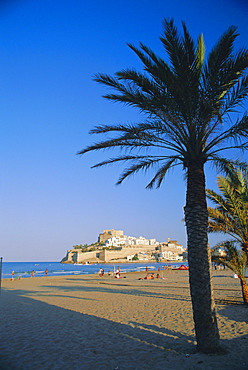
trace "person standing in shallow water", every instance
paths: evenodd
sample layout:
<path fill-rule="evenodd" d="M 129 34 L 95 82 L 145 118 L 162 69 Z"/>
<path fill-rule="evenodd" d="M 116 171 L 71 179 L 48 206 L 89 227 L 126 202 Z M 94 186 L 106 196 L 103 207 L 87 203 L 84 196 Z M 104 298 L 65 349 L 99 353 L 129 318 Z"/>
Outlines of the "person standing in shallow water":
<path fill-rule="evenodd" d="M 120 278 L 120 267 L 118 267 L 116 273 L 115 277 L 118 278 Z"/>
<path fill-rule="evenodd" d="M 34 277 L 35 273 L 34 269 L 33 271 L 32 269 L 31 276 L 32 277 Z"/>
<path fill-rule="evenodd" d="M 45 272 L 45 276 L 48 276 L 48 272 L 49 272 L 47 268 L 46 268 Z"/>

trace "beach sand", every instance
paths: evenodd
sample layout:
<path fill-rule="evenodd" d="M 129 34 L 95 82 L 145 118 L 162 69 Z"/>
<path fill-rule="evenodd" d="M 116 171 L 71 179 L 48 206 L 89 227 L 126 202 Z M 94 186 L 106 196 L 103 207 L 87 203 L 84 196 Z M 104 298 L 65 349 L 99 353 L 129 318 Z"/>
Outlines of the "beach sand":
<path fill-rule="evenodd" d="M 248 369 L 248 307 L 243 306 L 239 280 L 232 278 L 232 271 L 213 271 L 214 296 L 216 300 L 218 321 L 222 345 L 229 351 L 224 355 L 203 355 L 195 352 L 195 340 L 188 280 L 188 271 L 163 271 L 164 279 L 148 280 L 137 280 L 145 273 L 128 273 L 125 279 L 115 279 L 109 276 L 86 275 L 55 277 L 28 278 L 13 281 L 3 279 L 0 303 L 1 307 L 0 344 L 0 370 L 77 370 L 81 369 L 98 370 L 130 369 L 135 370 L 186 369 L 219 370 Z"/>

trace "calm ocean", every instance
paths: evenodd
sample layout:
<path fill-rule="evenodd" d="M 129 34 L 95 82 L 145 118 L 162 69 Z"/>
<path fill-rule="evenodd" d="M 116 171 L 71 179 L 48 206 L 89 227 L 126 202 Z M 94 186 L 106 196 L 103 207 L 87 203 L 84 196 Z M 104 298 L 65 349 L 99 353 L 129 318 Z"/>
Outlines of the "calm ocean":
<path fill-rule="evenodd" d="M 48 276 L 78 275 L 93 274 L 98 272 L 99 268 L 103 268 L 106 272 L 110 271 L 114 271 L 119 266 L 116 264 L 100 264 L 84 265 L 62 264 L 58 262 L 6 262 L 2 261 L 2 279 L 11 278 L 12 274 L 12 271 L 14 271 L 14 277 L 17 278 L 21 277 L 24 278 L 31 276 L 31 271 L 34 270 L 35 272 L 35 276 L 40 277 L 45 275 L 45 270 L 48 269 Z M 161 268 L 165 265 L 179 265 L 183 264 L 188 265 L 184 262 L 172 263 L 157 263 L 134 263 L 120 264 L 121 272 L 145 271 L 146 266 L 151 270 L 157 270 L 159 266 Z"/>

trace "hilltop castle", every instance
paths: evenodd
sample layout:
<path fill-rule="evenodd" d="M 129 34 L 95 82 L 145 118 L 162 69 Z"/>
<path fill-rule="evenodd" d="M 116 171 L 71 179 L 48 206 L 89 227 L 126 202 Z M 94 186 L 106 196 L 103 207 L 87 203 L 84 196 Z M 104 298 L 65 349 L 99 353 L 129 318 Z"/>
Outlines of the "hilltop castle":
<path fill-rule="evenodd" d="M 98 246 L 91 251 L 84 250 L 84 248 L 76 248 L 68 250 L 66 256 L 62 259 L 61 263 L 84 263 L 89 262 L 94 263 L 99 262 L 103 263 L 104 262 L 124 262 L 131 261 L 136 255 L 136 260 L 141 260 L 145 261 L 154 260 L 168 260 L 173 261 L 182 260 L 187 257 L 186 254 L 186 250 L 183 246 L 178 244 L 176 240 L 169 240 L 166 242 L 160 243 L 155 240 L 157 239 L 147 239 L 141 236 L 137 238 L 136 237 L 126 236 L 122 230 L 117 230 L 111 229 L 109 230 L 105 230 L 99 234 L 98 241 Z"/>

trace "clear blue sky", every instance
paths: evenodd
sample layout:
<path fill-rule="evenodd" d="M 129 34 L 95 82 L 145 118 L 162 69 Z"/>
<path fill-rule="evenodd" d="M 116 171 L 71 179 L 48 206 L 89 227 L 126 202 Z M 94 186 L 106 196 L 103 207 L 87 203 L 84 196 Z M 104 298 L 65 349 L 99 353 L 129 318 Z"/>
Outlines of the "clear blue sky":
<path fill-rule="evenodd" d="M 172 172 L 159 190 L 148 191 L 144 189 L 152 174 L 140 175 L 127 180 L 120 186 L 114 186 L 123 167 L 117 166 L 94 169 L 89 168 L 101 158 L 107 158 L 108 153 L 90 154 L 80 157 L 75 154 L 95 139 L 87 133 L 95 125 L 138 121 L 140 116 L 133 109 L 106 101 L 101 97 L 106 91 L 103 87 L 92 81 L 93 74 L 100 72 L 114 74 L 117 70 L 128 67 L 141 68 L 141 64 L 133 52 L 127 47 L 126 41 L 137 45 L 140 40 L 164 58 L 160 38 L 163 18 L 173 18 L 180 28 L 181 20 L 185 21 L 192 35 L 196 38 L 203 32 L 208 51 L 230 25 L 237 25 L 241 34 L 236 43 L 237 47 L 248 46 L 248 9 L 247 0 L 158 0 L 154 1 L 130 0 L 122 1 L 108 0 L 1 0 L 0 5 L 0 219 L 1 226 L 0 241 L 0 255 L 7 261 L 59 261 L 73 245 L 95 242 L 100 232 L 108 228 L 121 229 L 128 235 L 155 238 L 160 242 L 171 238 L 186 246 L 185 228 L 182 221 L 185 201 L 184 173 L 180 170 Z M 215 188 L 216 172 L 207 170 L 207 187 Z"/>

